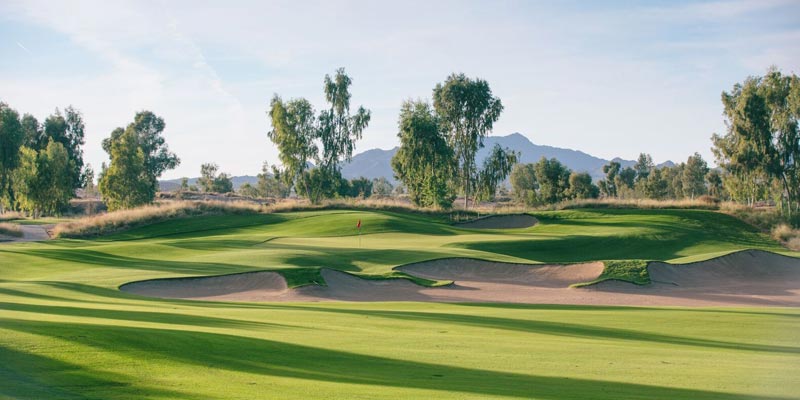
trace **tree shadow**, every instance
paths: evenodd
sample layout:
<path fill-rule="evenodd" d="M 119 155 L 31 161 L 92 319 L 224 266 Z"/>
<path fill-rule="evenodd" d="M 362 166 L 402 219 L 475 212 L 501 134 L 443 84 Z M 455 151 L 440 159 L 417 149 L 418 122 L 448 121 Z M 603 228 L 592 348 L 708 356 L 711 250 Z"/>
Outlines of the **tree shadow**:
<path fill-rule="evenodd" d="M 191 365 L 216 368 L 231 371 L 333 383 L 344 383 L 371 386 L 354 388 L 361 393 L 350 393 L 354 396 L 367 394 L 375 390 L 374 386 L 420 389 L 465 393 L 474 395 L 548 399 L 577 398 L 615 399 L 634 398 L 744 399 L 749 397 L 730 393 L 629 383 L 501 372 L 380 357 L 269 340 L 214 333 L 179 331 L 149 328 L 92 325 L 3 319 L 4 328 L 16 331 L 51 336 L 110 352 L 135 352 L 141 357 L 172 360 Z M 776 397 L 762 397 L 766 399 L 779 399 Z"/>

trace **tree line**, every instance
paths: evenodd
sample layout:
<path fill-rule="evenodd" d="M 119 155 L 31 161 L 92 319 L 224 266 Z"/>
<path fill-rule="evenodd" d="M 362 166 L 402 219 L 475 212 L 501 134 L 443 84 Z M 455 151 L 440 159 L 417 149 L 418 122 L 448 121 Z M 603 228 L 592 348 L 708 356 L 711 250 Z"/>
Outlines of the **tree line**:
<path fill-rule="evenodd" d="M 532 164 L 517 164 L 519 153 L 496 145 L 480 166 L 475 156 L 504 109 L 486 81 L 453 73 L 432 89 L 432 100 L 404 100 L 398 118 L 399 150 L 390 162 L 395 176 L 402 184 L 395 188 L 384 178 L 347 180 L 341 176 L 342 164 L 351 160 L 356 143 L 370 123 L 371 113 L 362 106 L 351 107 L 351 79 L 342 67 L 323 79 L 324 105 L 318 112 L 306 98 L 284 99 L 276 93 L 271 100 L 267 114 L 271 128 L 266 135 L 278 149 L 280 166 L 264 164 L 255 185 L 245 184 L 238 190 L 244 195 L 262 197 L 287 197 L 292 191 L 316 204 L 327 198 L 385 195 L 402 192 L 418 206 L 449 208 L 459 194 L 467 208 L 471 202 L 494 199 L 499 187 L 509 178 L 516 200 L 532 206 L 550 204 L 570 199 L 599 198 L 693 199 L 703 195 L 750 204 L 770 200 L 791 217 L 800 207 L 800 136 L 797 125 L 800 114 L 800 79 L 771 67 L 765 76 L 750 77 L 722 94 L 726 132 L 712 135 L 713 152 L 719 167 L 712 170 L 697 152 L 678 165 L 655 167 L 651 156 L 642 152 L 634 165 L 625 167 L 613 161 L 603 167 L 604 177 L 595 183 L 587 172 L 572 171 L 555 159 L 544 159 Z M 25 211 L 33 215 L 60 213 L 78 189 L 93 185 L 94 170 L 83 162 L 85 127 L 82 114 L 72 106 L 51 113 L 41 124 L 32 114 L 21 115 L 6 103 L 0 103 L 0 212 L 9 209 Z M 111 211 L 154 202 L 159 176 L 179 165 L 180 159 L 170 151 L 163 136 L 165 121 L 150 111 L 140 111 L 127 126 L 114 129 L 102 144 L 111 161 L 102 165 L 98 181 L 98 190 Z M 203 191 L 225 193 L 233 190 L 232 178 L 213 163 L 202 164 L 198 185 Z M 184 179 L 181 190 L 198 189 Z"/>

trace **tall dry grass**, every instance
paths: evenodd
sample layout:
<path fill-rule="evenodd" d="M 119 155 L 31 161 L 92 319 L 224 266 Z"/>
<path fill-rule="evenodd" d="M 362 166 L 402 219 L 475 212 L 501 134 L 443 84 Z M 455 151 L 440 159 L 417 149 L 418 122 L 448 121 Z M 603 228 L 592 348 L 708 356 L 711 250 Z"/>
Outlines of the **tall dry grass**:
<path fill-rule="evenodd" d="M 699 198 L 697 199 L 667 200 L 639 199 L 585 199 L 565 201 L 554 206 L 553 209 L 599 208 L 617 208 L 654 209 L 693 209 L 716 210 L 720 208 L 719 202 L 712 198 Z"/>
<path fill-rule="evenodd" d="M 169 201 L 127 210 L 122 210 L 83 218 L 57 225 L 54 229 L 54 237 L 65 238 L 77 238 L 99 236 L 171 219 L 202 215 L 225 214 L 243 214 L 264 212 L 264 207 L 256 204 L 245 202 L 201 201 Z"/>
<path fill-rule="evenodd" d="M 25 218 L 25 215 L 22 213 L 14 211 L 7 211 L 1 214 L 0 215 L 0 222 L 5 222 L 14 220 L 23 219 Z"/>
<path fill-rule="evenodd" d="M 17 237 L 22 237 L 23 233 L 19 225 L 15 224 L 8 223 L 2 222 L 0 225 L 0 235 L 3 235 Z"/>

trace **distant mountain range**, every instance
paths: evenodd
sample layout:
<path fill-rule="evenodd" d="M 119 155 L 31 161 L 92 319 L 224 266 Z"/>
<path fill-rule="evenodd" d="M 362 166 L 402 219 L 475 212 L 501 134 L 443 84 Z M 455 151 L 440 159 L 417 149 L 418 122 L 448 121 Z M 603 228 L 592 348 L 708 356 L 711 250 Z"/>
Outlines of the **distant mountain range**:
<path fill-rule="evenodd" d="M 635 165 L 635 161 L 618 158 L 607 160 L 576 150 L 534 144 L 525 136 L 519 133 L 513 133 L 506 136 L 489 136 L 484 139 L 484 148 L 479 150 L 476 156 L 477 165 L 481 165 L 495 144 L 514 150 L 520 153 L 519 163 L 535 163 L 543 157 L 557 159 L 574 171 L 589 173 L 596 182 L 604 177 L 602 167 L 612 161 L 618 161 L 623 167 Z M 391 164 L 391 159 L 399 148 L 395 147 L 389 150 L 377 149 L 368 150 L 353 156 L 352 161 L 344 165 L 342 169 L 343 176 L 349 179 L 363 177 L 371 179 L 384 177 L 395 184 Z M 162 191 L 177 190 L 180 186 L 181 179 L 159 181 Z M 237 176 L 233 178 L 234 189 L 246 183 L 254 184 L 257 180 L 256 176 Z M 673 166 L 674 162 L 668 161 L 657 166 Z M 191 178 L 189 184 L 195 184 L 197 178 Z"/>

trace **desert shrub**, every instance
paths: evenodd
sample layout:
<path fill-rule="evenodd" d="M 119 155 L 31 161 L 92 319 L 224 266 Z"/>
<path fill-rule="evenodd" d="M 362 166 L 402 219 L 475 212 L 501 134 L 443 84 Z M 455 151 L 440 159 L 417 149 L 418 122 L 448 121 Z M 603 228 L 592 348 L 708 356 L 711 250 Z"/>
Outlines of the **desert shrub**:
<path fill-rule="evenodd" d="M 23 233 L 18 224 L 14 224 L 6 223 L 0 223 L 0 235 L 12 236 L 17 237 L 22 237 Z"/>

